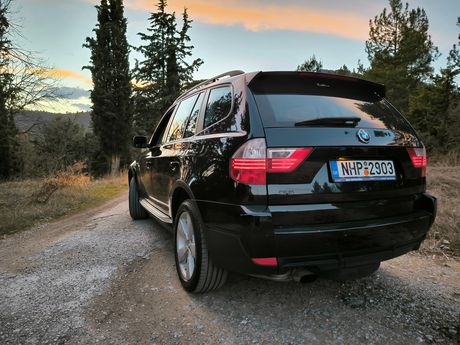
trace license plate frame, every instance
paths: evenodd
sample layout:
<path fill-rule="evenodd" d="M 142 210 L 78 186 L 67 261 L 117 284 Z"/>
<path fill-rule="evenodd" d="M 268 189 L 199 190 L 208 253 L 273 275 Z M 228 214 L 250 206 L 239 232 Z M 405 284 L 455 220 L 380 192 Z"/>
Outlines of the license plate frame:
<path fill-rule="evenodd" d="M 352 182 L 375 181 L 392 181 L 396 180 L 396 172 L 394 162 L 391 160 L 351 160 L 345 159 L 347 160 L 333 160 L 329 161 L 332 179 L 335 182 Z"/>

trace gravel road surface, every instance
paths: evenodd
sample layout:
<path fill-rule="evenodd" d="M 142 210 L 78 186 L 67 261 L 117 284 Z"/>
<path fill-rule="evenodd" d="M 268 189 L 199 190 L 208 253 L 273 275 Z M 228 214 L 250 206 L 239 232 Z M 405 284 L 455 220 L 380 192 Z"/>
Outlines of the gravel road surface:
<path fill-rule="evenodd" d="M 175 271 L 171 234 L 152 220 L 132 221 L 128 214 L 125 195 L 103 206 L 8 238 L 0 241 L 0 344 L 297 344 L 460 344 L 460 262 L 452 259 L 425 257 L 414 253 L 385 263 L 377 273 L 361 280 L 343 283 L 321 279 L 309 284 L 274 282 L 232 274 L 223 289 L 204 295 L 191 295 L 182 290 Z"/>

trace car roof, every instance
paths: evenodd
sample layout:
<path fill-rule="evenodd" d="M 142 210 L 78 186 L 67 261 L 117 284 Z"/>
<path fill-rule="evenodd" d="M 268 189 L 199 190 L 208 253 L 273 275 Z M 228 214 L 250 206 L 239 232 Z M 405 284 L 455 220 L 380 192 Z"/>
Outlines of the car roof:
<path fill-rule="evenodd" d="M 239 70 L 232 70 L 206 80 L 198 84 L 186 91 L 176 99 L 173 105 L 176 104 L 183 99 L 196 93 L 223 83 L 230 83 L 239 78 L 245 78 L 246 84 L 250 85 L 261 79 L 268 78 L 281 78 L 285 79 L 302 77 L 327 82 L 334 81 L 347 82 L 353 85 L 358 85 L 362 87 L 366 87 L 383 97 L 385 96 L 385 85 L 376 83 L 363 79 L 352 76 L 341 75 L 329 72 L 316 72 L 294 71 L 262 71 L 246 72 Z"/>

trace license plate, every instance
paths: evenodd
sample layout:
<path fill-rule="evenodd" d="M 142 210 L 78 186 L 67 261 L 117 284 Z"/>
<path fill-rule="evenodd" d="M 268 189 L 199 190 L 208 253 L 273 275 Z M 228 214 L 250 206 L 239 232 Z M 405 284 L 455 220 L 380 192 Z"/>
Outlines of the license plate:
<path fill-rule="evenodd" d="M 333 181 L 338 182 L 365 181 L 396 180 L 396 176 L 393 161 L 383 160 L 342 160 L 338 161 L 330 161 L 330 164 Z"/>

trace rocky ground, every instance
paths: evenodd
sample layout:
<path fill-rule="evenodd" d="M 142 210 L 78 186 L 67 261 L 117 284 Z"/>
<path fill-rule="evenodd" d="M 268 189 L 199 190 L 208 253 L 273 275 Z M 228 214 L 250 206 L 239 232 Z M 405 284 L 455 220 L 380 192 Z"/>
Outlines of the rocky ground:
<path fill-rule="evenodd" d="M 204 295 L 191 295 L 182 290 L 175 271 L 171 234 L 151 220 L 133 222 L 128 216 L 126 195 L 102 207 L 10 237 L 0 242 L 0 344 L 7 344 L 173 344 L 447 344 L 458 344 L 460 328 L 460 262 L 453 259 L 412 254 L 384 263 L 374 275 L 357 281 L 343 283 L 321 279 L 309 284 L 274 282 L 232 274 L 223 289 Z"/>

